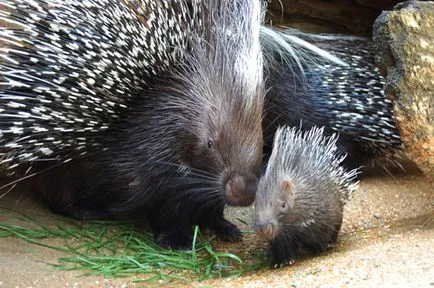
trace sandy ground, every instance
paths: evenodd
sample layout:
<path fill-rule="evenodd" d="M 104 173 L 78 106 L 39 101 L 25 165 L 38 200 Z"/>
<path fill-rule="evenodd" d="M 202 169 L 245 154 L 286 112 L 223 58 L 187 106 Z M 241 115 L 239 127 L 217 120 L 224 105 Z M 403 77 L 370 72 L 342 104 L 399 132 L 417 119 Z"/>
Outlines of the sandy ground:
<path fill-rule="evenodd" d="M 277 270 L 265 269 L 233 280 L 223 279 L 201 282 L 187 283 L 191 287 L 434 287 L 434 187 L 416 170 L 410 167 L 407 173 L 394 172 L 394 177 L 374 173 L 363 179 L 359 189 L 346 209 L 344 223 L 337 248 L 316 257 L 308 256 L 299 260 L 292 266 Z M 143 287 L 143 283 L 132 283 L 130 279 L 105 279 L 101 277 L 83 277 L 77 272 L 59 271 L 46 263 L 54 263 L 63 253 L 24 242 L 15 238 L 0 238 L 0 287 Z M 28 215 L 37 217 L 47 223 L 55 223 L 55 217 L 25 196 L 25 191 L 17 190 L 0 199 L 0 205 L 15 209 Z M 236 219 L 251 221 L 250 209 L 227 209 L 228 217 L 245 230 L 249 228 Z M 243 253 L 249 253 L 249 248 L 258 241 L 254 234 L 247 234 L 243 242 L 230 246 L 232 251 L 239 249 Z M 0 216 L 0 223 L 14 224 L 16 219 L 3 212 Z M 159 286 L 179 288 L 179 284 L 155 284 Z"/>

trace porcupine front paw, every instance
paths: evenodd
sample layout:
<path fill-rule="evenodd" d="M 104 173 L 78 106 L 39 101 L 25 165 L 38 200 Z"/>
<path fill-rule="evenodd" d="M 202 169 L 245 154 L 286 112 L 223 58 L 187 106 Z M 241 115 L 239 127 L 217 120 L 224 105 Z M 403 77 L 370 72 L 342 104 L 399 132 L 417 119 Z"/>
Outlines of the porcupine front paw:
<path fill-rule="evenodd" d="M 289 266 L 293 265 L 295 261 L 296 255 L 292 253 L 291 254 L 289 250 L 285 250 L 279 251 L 282 253 L 277 253 L 275 252 L 277 251 L 273 250 L 273 256 L 272 267 L 275 269 L 281 268 L 285 266 Z"/>
<path fill-rule="evenodd" d="M 181 250 L 190 250 L 192 247 L 192 239 L 191 235 L 188 235 L 185 233 L 177 231 L 170 231 L 172 230 L 168 231 L 154 232 L 154 238 L 156 243 L 160 246 L 167 249 L 172 248 L 172 249 Z"/>
<path fill-rule="evenodd" d="M 295 260 L 299 255 L 300 244 L 296 242 L 291 242 L 290 239 L 280 239 L 280 241 L 275 239 L 276 240 L 271 241 L 270 245 L 272 256 L 272 267 L 276 269 L 281 268 L 285 266 L 290 266 L 294 264 Z M 286 242 L 281 242 L 286 240 Z"/>
<path fill-rule="evenodd" d="M 294 259 L 287 259 L 283 261 L 273 261 L 272 265 L 274 269 L 283 268 L 281 267 L 289 266 L 293 265 L 295 261 Z"/>
<path fill-rule="evenodd" d="M 237 228 L 237 226 L 225 219 L 223 218 L 217 222 L 213 224 L 213 227 L 212 227 L 215 232 L 216 236 L 221 240 L 227 242 L 237 242 L 242 240 L 242 235 L 241 231 Z"/>

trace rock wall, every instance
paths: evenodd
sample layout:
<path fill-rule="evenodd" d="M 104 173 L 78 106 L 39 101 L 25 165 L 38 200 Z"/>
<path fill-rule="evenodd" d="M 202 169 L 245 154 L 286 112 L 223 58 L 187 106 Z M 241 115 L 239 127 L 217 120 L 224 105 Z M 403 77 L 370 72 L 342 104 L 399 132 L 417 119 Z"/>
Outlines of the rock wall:
<path fill-rule="evenodd" d="M 394 110 L 399 130 L 407 152 L 430 180 L 434 182 L 434 1 L 409 1 L 397 5 L 394 11 L 384 11 L 376 21 L 374 27 L 374 41 L 376 45 L 377 55 L 376 60 L 377 64 L 386 75 L 386 94 L 394 103 Z"/>

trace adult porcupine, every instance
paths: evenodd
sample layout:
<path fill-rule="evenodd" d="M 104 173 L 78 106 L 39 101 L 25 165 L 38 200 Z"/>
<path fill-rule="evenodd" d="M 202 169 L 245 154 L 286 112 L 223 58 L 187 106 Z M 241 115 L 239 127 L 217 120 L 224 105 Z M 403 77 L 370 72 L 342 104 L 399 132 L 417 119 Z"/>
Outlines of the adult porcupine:
<path fill-rule="evenodd" d="M 270 241 L 274 266 L 291 265 L 296 257 L 307 251 L 318 253 L 324 251 L 335 244 L 342 222 L 343 206 L 352 192 L 357 189 L 357 182 L 353 182 L 358 169 L 347 171 L 340 165 L 345 157 L 339 151 L 336 145 L 337 138 L 336 134 L 327 137 L 323 135 L 324 128 L 313 127 L 309 130 L 298 131 L 296 127 L 279 127 L 275 135 L 272 151 L 265 174 L 260 178 L 255 205 L 255 228 L 258 234 L 265 237 Z"/>
<path fill-rule="evenodd" d="M 36 171 L 47 170 L 37 176 L 43 197 L 54 211 L 79 218 L 103 218 L 113 216 L 148 218 L 158 243 L 163 246 L 180 247 L 191 245 L 191 227 L 195 224 L 212 229 L 224 240 L 237 240 L 241 232 L 223 217 L 224 204 L 250 205 L 254 198 L 262 153 L 262 131 L 261 126 L 264 91 L 262 76 L 262 59 L 259 42 L 259 29 L 262 13 L 261 1 L 224 1 L 214 0 L 180 1 L 69 1 L 39 0 L 35 1 L 5 1 L 1 7 L 1 18 L 12 24 L 14 28 L 2 28 L 1 76 L 3 80 L 1 94 L 1 138 L 3 163 L 12 168 L 24 162 L 30 162 Z M 53 164 L 40 161 L 55 158 L 60 165 L 52 169 Z"/>
<path fill-rule="evenodd" d="M 267 61 L 265 72 L 269 91 L 266 98 L 264 128 L 265 144 L 270 151 L 273 135 L 278 126 L 284 125 L 297 126 L 302 122 L 303 130 L 315 126 L 325 126 L 325 132 L 329 135 L 337 131 L 340 135 L 338 145 L 342 151 L 348 154 L 345 164 L 353 168 L 362 165 L 373 163 L 378 156 L 386 158 L 389 162 L 396 163 L 397 152 L 401 146 L 401 140 L 395 122 L 391 102 L 385 97 L 383 88 L 384 80 L 374 62 L 372 44 L 370 40 L 361 37 L 332 35 L 319 35 L 305 34 L 292 29 L 280 29 L 264 28 L 261 40 Z M 306 41 L 326 51 L 313 53 L 310 49 L 297 50 L 298 59 L 288 54 L 288 49 L 282 47 L 286 45 L 285 41 L 293 43 L 294 39 L 298 41 Z M 329 52 L 344 61 L 345 65 L 317 55 Z M 305 44 L 298 47 L 307 47 Z"/>

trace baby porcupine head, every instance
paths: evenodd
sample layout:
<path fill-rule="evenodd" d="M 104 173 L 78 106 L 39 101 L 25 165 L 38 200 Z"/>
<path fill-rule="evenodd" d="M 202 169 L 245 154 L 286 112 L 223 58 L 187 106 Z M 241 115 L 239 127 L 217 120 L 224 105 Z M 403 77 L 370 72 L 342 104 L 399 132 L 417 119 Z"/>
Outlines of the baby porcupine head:
<path fill-rule="evenodd" d="M 358 173 L 358 168 L 348 172 L 340 165 L 346 156 L 339 153 L 336 144 L 338 138 L 336 134 L 329 137 L 323 135 L 324 128 L 313 127 L 312 129 L 303 132 L 294 127 L 283 126 L 278 128 L 274 138 L 272 152 L 265 173 L 261 178 L 258 187 L 257 196 L 255 202 L 255 229 L 258 234 L 270 240 L 274 239 L 287 226 L 307 226 L 311 222 L 327 221 L 329 216 L 335 213 L 342 213 L 342 208 L 352 192 L 357 189 L 358 183 L 353 181 Z"/>

